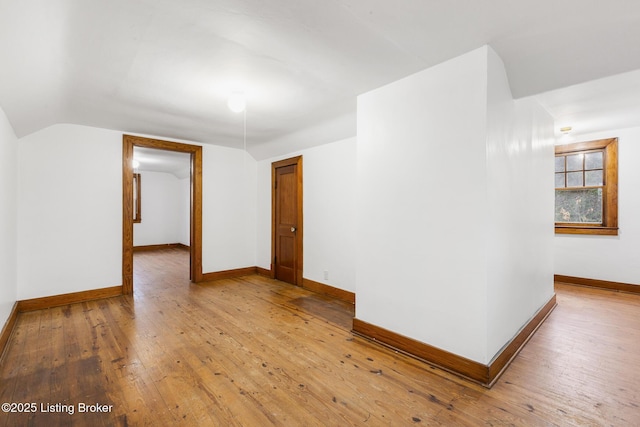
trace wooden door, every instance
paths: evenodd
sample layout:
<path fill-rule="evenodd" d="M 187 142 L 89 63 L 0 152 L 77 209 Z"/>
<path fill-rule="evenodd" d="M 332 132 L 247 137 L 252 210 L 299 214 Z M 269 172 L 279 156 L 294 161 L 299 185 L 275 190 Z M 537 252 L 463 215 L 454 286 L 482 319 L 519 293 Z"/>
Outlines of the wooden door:
<path fill-rule="evenodd" d="M 275 278 L 295 285 L 302 285 L 302 202 L 301 157 L 295 158 L 273 163 L 273 240 L 272 244 L 273 252 L 273 274 Z"/>

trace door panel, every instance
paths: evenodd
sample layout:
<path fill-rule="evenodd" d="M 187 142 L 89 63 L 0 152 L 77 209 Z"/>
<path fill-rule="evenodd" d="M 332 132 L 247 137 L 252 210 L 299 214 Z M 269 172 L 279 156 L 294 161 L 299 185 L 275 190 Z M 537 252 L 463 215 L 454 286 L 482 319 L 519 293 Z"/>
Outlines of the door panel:
<path fill-rule="evenodd" d="M 302 216 L 300 166 L 297 161 L 282 161 L 273 164 L 274 192 L 273 202 L 274 222 L 273 226 L 274 271 L 274 278 L 293 284 L 301 285 L 302 269 L 302 249 L 301 220 Z"/>
<path fill-rule="evenodd" d="M 295 165 L 284 167 L 277 169 L 277 204 L 279 217 L 278 224 L 284 226 L 288 225 L 293 226 L 297 225 L 296 210 L 296 204 Z"/>
<path fill-rule="evenodd" d="M 280 236 L 278 244 L 278 254 L 276 258 L 276 278 L 283 281 L 294 284 L 296 283 L 295 278 L 295 239 L 288 236 Z"/>

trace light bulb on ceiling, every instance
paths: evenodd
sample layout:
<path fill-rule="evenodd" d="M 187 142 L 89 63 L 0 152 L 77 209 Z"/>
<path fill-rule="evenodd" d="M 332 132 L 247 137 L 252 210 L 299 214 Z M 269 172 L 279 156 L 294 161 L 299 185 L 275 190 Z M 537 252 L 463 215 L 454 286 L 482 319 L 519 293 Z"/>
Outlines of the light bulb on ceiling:
<path fill-rule="evenodd" d="M 228 106 L 230 110 L 236 113 L 239 113 L 244 111 L 246 107 L 246 98 L 244 92 L 240 91 L 235 91 L 231 93 L 228 99 Z"/>

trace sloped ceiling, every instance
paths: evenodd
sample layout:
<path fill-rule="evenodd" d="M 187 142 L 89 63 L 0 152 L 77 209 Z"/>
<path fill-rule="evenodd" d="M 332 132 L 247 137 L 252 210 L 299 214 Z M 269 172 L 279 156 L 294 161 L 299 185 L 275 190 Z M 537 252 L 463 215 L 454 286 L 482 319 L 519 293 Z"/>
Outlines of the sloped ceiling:
<path fill-rule="evenodd" d="M 231 113 L 225 104 L 231 90 L 243 89 L 248 97 L 246 147 L 260 158 L 278 150 L 292 150 L 355 135 L 355 108 L 357 95 L 489 43 L 504 60 L 514 97 L 524 97 L 640 69 L 640 2 L 629 0 L 547 0 L 525 1 L 501 0 L 326 0 L 243 0 L 0 0 L 0 104 L 19 137 L 56 123 L 72 123 L 241 148 L 243 144 L 244 115 Z"/>

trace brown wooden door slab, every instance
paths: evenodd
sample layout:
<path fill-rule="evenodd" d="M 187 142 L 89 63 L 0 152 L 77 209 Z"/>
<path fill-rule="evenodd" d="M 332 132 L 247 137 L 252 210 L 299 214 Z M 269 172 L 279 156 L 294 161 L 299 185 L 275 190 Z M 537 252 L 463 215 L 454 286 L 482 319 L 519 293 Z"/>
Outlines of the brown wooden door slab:
<path fill-rule="evenodd" d="M 273 270 L 275 278 L 296 285 L 302 285 L 302 205 L 301 158 L 295 158 L 273 163 L 273 170 Z"/>

